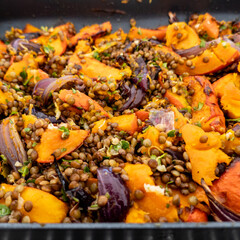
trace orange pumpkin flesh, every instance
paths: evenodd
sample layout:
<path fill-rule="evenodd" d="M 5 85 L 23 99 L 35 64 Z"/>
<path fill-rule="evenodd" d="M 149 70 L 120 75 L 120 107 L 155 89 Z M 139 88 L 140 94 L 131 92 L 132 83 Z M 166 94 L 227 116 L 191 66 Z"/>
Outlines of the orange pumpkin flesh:
<path fill-rule="evenodd" d="M 24 191 L 20 194 L 24 201 L 31 201 L 33 205 L 33 209 L 29 212 L 25 211 L 24 207 L 22 206 L 19 210 L 22 214 L 30 217 L 31 222 L 44 223 L 61 223 L 66 216 L 68 211 L 68 208 L 66 204 L 51 194 L 35 188 L 28 187 L 24 187 Z M 14 190 L 16 186 L 3 183 L 2 185 L 1 183 L 1 190 L 3 190 L 6 192 L 10 191 L 14 191 Z M 1 199 L 0 202 L 2 204 L 4 204 L 4 199 Z"/>
<path fill-rule="evenodd" d="M 83 142 L 87 137 L 89 133 L 88 131 L 82 130 L 70 130 L 70 133 L 69 138 L 65 139 L 61 139 L 62 132 L 58 129 L 55 128 L 51 129 L 47 129 L 43 134 L 41 137 L 40 143 L 36 145 L 35 149 L 38 153 L 38 157 L 37 161 L 40 163 L 50 163 L 54 161 L 54 159 L 52 155 L 57 149 L 61 149 L 61 155 L 56 159 L 59 159 L 70 153 L 76 149 L 77 147 L 81 146 Z"/>

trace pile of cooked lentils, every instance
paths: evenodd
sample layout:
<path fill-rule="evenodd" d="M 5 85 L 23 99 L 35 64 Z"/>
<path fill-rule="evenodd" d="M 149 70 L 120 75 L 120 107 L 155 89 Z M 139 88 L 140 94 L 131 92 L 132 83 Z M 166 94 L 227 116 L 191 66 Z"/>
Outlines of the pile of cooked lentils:
<path fill-rule="evenodd" d="M 114 32 L 110 22 L 84 27 L 77 32 L 73 24 L 69 23 L 54 27 L 36 27 L 27 23 L 24 29 L 12 28 L 5 33 L 5 37 L 0 43 L 0 171 L 1 177 L 0 200 L 0 222 L 19 223 L 84 223 L 107 222 L 143 223 L 156 222 L 178 222 L 239 221 L 239 203 L 232 204 L 240 195 L 227 179 L 232 179 L 239 184 L 240 180 L 234 173 L 239 166 L 240 142 L 239 107 L 240 67 L 240 21 L 218 21 L 208 13 L 200 15 L 195 14 L 190 17 L 189 22 L 180 22 L 175 14 L 169 12 L 169 26 L 160 26 L 155 29 L 140 28 L 134 19 L 130 19 L 130 30 L 126 34 L 121 28 Z M 235 97 L 227 91 L 236 91 Z"/>

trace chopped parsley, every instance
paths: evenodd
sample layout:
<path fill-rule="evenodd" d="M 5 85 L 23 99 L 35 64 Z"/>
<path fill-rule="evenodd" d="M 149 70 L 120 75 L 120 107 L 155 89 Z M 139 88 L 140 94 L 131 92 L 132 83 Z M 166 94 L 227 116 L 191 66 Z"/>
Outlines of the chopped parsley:
<path fill-rule="evenodd" d="M 201 102 L 199 102 L 197 107 L 192 108 L 195 110 L 193 111 L 200 111 L 203 107 L 205 105 Z"/>
<path fill-rule="evenodd" d="M 98 52 L 96 50 L 93 54 L 93 57 L 99 61 L 101 61 L 101 58 Z"/>
<path fill-rule="evenodd" d="M 61 153 L 65 152 L 66 151 L 68 150 L 65 148 L 61 148 Z"/>
<path fill-rule="evenodd" d="M 175 135 L 175 130 L 172 130 L 168 132 L 167 135 L 169 137 L 174 137 Z"/>
<path fill-rule="evenodd" d="M 54 51 L 54 48 L 52 46 L 48 45 L 44 45 L 43 47 L 43 51 L 47 54 L 49 54 L 49 53 Z"/>
<path fill-rule="evenodd" d="M 73 94 L 76 94 L 76 91 L 73 87 L 72 90 Z"/>
<path fill-rule="evenodd" d="M 90 172 L 90 170 L 88 166 L 85 166 L 84 169 L 84 173 L 86 173 Z"/>
<path fill-rule="evenodd" d="M 202 37 L 201 40 L 199 47 L 202 48 L 204 48 L 206 46 L 206 42 Z"/>
<path fill-rule="evenodd" d="M 200 122 L 196 122 L 195 125 L 199 127 L 203 127 L 202 126 Z"/>
<path fill-rule="evenodd" d="M 6 205 L 0 204 L 0 217 L 7 216 L 5 215 L 10 215 L 11 211 L 10 210 Z"/>
<path fill-rule="evenodd" d="M 26 71 L 25 72 L 25 68 L 21 73 L 20 71 L 20 76 L 24 79 L 22 80 L 26 80 L 28 75 Z"/>
<path fill-rule="evenodd" d="M 140 28 L 138 28 L 138 32 L 136 32 L 140 35 L 142 35 L 142 32 Z"/>
<path fill-rule="evenodd" d="M 31 130 L 31 128 L 24 128 L 25 133 L 26 132 L 30 132 Z"/>

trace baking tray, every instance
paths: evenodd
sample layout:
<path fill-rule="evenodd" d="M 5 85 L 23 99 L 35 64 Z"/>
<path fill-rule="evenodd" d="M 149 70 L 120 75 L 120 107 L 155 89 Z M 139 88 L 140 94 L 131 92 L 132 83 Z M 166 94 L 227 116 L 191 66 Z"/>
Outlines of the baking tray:
<path fill-rule="evenodd" d="M 151 5 L 148 0 L 142 0 L 141 4 L 134 0 L 129 0 L 129 4 L 122 4 L 120 0 L 111 1 L 107 0 L 4 0 L 0 0 L 0 37 L 4 38 L 4 32 L 13 26 L 23 28 L 28 22 L 39 27 L 42 26 L 55 26 L 63 23 L 67 21 L 72 21 L 75 25 L 77 31 L 85 25 L 96 23 L 100 23 L 107 20 L 111 21 L 114 31 L 120 27 L 128 31 L 130 18 L 136 18 L 138 26 L 152 28 L 161 25 L 168 24 L 168 20 L 167 15 L 168 11 L 175 11 L 180 20 L 187 20 L 190 14 L 195 12 L 199 13 L 210 12 L 215 17 L 220 20 L 232 20 L 240 17 L 240 0 L 234 0 L 152 0 Z M 148 240 L 160 239 L 169 240 L 186 240 L 190 239 L 203 240 L 207 239 L 214 240 L 240 240 L 240 222 L 234 223 L 224 223 L 210 222 L 205 224 L 187 223 L 137 224 L 112 223 L 84 224 L 48 224 L 44 225 L 36 224 L 0 224 L 0 239 L 13 240 L 11 239 L 25 240 L 38 239 L 59 240 L 64 239 L 68 240 L 77 239 L 92 240 L 96 239 L 101 240 L 116 240 L 120 239 L 129 240 L 141 239 Z"/>

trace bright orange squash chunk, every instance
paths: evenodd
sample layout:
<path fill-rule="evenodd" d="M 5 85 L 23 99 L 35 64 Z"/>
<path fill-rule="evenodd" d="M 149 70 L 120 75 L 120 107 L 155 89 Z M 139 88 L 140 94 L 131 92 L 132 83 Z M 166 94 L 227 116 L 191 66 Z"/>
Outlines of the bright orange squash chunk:
<path fill-rule="evenodd" d="M 91 104 L 93 104 L 95 108 L 95 110 L 100 110 L 103 115 L 107 117 L 109 117 L 109 114 L 95 101 L 82 92 L 77 91 L 74 94 L 72 90 L 61 90 L 59 96 L 59 97 L 63 102 L 67 102 L 67 100 L 69 97 L 73 97 L 75 101 L 73 105 L 74 107 L 78 108 L 82 108 L 85 110 L 89 110 L 90 104 L 90 102 L 92 102 Z"/>
<path fill-rule="evenodd" d="M 83 142 L 87 137 L 89 134 L 89 132 L 84 130 L 70 130 L 70 134 L 68 138 L 67 139 L 63 139 L 61 138 L 62 132 L 57 128 L 53 128 L 51 129 L 47 129 L 43 134 L 41 137 L 40 143 L 36 145 L 35 149 L 38 153 L 38 157 L 37 161 L 40 163 L 50 163 L 54 161 L 54 157 L 51 155 L 58 149 L 60 149 L 62 153 L 61 154 L 57 159 L 59 159 L 70 153 L 83 144 Z"/>
<path fill-rule="evenodd" d="M 117 130 L 122 131 L 124 131 L 132 135 L 135 131 L 136 132 L 138 128 L 137 117 L 135 114 L 124 114 L 126 115 L 121 115 L 117 117 L 114 117 L 109 120 L 110 121 L 113 123 L 118 123 Z"/>
<path fill-rule="evenodd" d="M 23 205 L 19 210 L 22 214 L 30 217 L 31 222 L 44 223 L 61 223 L 66 216 L 68 211 L 68 208 L 66 204 L 51 194 L 35 188 L 28 187 L 24 187 L 24 189 L 22 193 L 21 194 L 21 198 L 23 198 L 24 202 L 27 201 L 31 201 L 33 205 L 32 211 L 28 212 L 25 211 Z M 12 191 L 14 190 L 16 186 L 3 183 L 1 185 L 1 190 L 4 190 L 5 192 Z M 2 198 L 0 201 L 1 204 L 4 204 L 4 200 Z"/>

